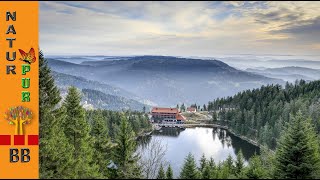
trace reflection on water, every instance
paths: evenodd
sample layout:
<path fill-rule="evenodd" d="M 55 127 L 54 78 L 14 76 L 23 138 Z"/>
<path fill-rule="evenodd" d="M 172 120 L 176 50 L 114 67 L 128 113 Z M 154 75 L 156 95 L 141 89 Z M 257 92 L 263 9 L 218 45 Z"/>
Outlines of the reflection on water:
<path fill-rule="evenodd" d="M 256 153 L 258 154 L 260 153 L 259 148 L 233 135 L 227 131 L 223 129 L 217 128 L 211 128 L 197 127 L 195 128 L 188 128 L 184 130 L 172 128 L 164 128 L 160 131 L 156 131 L 150 136 L 144 137 L 139 139 L 139 148 L 143 150 L 146 145 L 150 142 L 152 138 L 160 138 L 163 145 L 167 146 L 167 150 L 165 158 L 171 165 L 173 169 L 175 177 L 177 177 L 183 164 L 185 158 L 190 151 L 195 157 L 198 162 L 201 157 L 203 153 L 208 158 L 213 157 L 216 163 L 225 160 L 229 154 L 234 158 L 241 148 L 245 159 L 247 162 L 249 158 Z"/>

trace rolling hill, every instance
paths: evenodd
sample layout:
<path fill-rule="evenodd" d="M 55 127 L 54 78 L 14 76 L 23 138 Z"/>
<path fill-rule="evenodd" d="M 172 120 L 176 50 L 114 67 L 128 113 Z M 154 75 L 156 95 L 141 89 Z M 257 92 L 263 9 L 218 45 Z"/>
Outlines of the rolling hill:
<path fill-rule="evenodd" d="M 194 103 L 200 104 L 207 103 L 207 99 L 213 99 L 219 97 L 231 95 L 243 90 L 259 87 L 264 84 L 272 84 L 276 83 L 285 84 L 282 80 L 270 78 L 252 73 L 238 70 L 218 60 L 209 60 L 182 58 L 167 56 L 137 56 L 124 59 L 113 60 L 85 61 L 79 64 L 75 64 L 59 60 L 49 59 L 49 66 L 55 71 L 81 77 L 124 89 L 144 99 L 147 99 L 160 105 L 167 106 L 173 106 L 179 103 L 185 103 L 189 104 Z"/>
<path fill-rule="evenodd" d="M 320 79 L 320 69 L 316 69 L 301 67 L 291 66 L 287 66 L 289 67 L 276 68 L 258 69 L 253 69 L 251 68 L 247 69 L 247 71 L 261 75 L 273 78 L 283 79 L 285 81 L 293 82 L 297 79 L 299 80 L 301 79 L 309 81 L 318 80 Z"/>

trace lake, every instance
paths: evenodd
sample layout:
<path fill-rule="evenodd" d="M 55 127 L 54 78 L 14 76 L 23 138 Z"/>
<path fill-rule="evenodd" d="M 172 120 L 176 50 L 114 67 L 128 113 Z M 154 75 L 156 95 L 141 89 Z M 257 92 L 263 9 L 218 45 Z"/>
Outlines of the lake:
<path fill-rule="evenodd" d="M 196 128 L 187 128 L 183 130 L 172 128 L 164 128 L 160 131 L 154 131 L 151 136 L 142 137 L 139 141 L 139 150 L 141 150 L 141 155 L 143 156 L 144 147 L 152 140 L 159 140 L 163 146 L 166 146 L 167 152 L 166 150 L 165 159 L 166 161 L 171 164 L 175 177 L 179 176 L 180 170 L 184 162 L 185 157 L 186 157 L 190 151 L 194 156 L 199 166 L 199 161 L 203 153 L 207 158 L 213 157 L 216 163 L 225 160 L 229 154 L 235 159 L 236 155 L 239 151 L 241 149 L 247 164 L 248 159 L 256 153 L 259 154 L 260 152 L 259 148 L 237 137 L 230 133 L 226 130 L 218 128 L 194 127 Z"/>

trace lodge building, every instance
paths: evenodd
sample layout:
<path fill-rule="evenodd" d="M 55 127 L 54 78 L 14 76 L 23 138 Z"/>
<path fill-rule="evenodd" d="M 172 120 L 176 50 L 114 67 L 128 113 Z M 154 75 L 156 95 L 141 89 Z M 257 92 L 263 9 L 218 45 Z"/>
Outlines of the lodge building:
<path fill-rule="evenodd" d="M 166 124 L 184 124 L 186 120 L 186 118 L 180 114 L 178 109 L 176 108 L 168 108 L 154 107 L 151 111 L 151 122 L 155 123 Z"/>
<path fill-rule="evenodd" d="M 187 110 L 187 112 L 197 112 L 197 109 L 194 107 L 188 107 Z"/>

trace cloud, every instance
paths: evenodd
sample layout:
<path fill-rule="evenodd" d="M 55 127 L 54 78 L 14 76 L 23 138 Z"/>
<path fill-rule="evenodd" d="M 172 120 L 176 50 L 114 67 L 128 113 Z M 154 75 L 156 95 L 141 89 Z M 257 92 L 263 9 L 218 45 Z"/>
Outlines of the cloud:
<path fill-rule="evenodd" d="M 255 54 L 276 53 L 280 54 L 295 53 L 317 53 L 317 49 L 309 47 L 319 43 L 319 38 L 312 38 L 312 35 L 318 35 L 315 30 L 319 27 L 319 3 L 271 2 L 235 1 L 221 2 L 173 2 L 165 1 L 163 2 L 40 2 L 40 44 L 42 49 L 49 54 L 94 54 L 117 55 L 148 54 L 183 55 L 211 56 L 219 54 L 251 53 Z"/>

